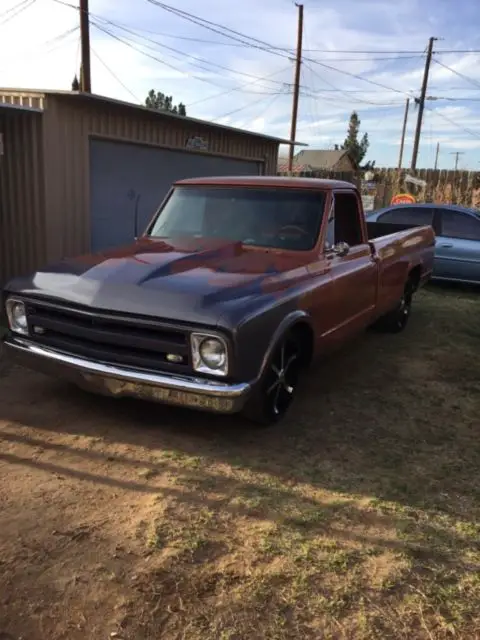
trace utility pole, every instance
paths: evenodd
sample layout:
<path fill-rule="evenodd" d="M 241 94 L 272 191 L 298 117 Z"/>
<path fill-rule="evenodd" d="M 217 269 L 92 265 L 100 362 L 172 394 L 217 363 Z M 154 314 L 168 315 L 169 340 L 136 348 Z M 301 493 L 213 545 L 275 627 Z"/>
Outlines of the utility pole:
<path fill-rule="evenodd" d="M 421 92 L 420 98 L 418 100 L 418 111 L 417 122 L 414 141 L 411 165 L 411 169 L 415 171 L 417 161 L 419 146 L 422 124 L 426 94 L 428 83 L 428 79 L 432 56 L 433 50 L 433 44 L 438 39 L 434 37 L 430 37 L 428 46 Z"/>
<path fill-rule="evenodd" d="M 407 97 L 405 108 L 403 125 L 400 146 L 398 165 L 398 170 L 400 170 L 402 166 L 403 155 L 407 124 L 409 108 L 410 99 Z"/>
<path fill-rule="evenodd" d="M 455 155 L 455 169 L 453 170 L 457 171 L 458 170 L 458 166 L 459 156 L 464 154 L 464 152 L 461 152 L 457 151 L 455 152 L 451 152 L 451 155 Z"/>
<path fill-rule="evenodd" d="M 90 53 L 89 17 L 89 9 L 88 0 L 80 0 L 79 8 L 80 14 L 81 53 L 81 67 L 80 90 L 86 93 L 91 93 L 91 76 Z"/>
<path fill-rule="evenodd" d="M 304 6 L 301 4 L 295 4 L 298 8 L 298 24 L 297 47 L 294 82 L 293 103 L 292 110 L 291 125 L 290 142 L 288 162 L 288 173 L 292 172 L 293 167 L 294 147 L 294 143 L 296 136 L 297 118 L 300 87 L 300 81 L 302 57 L 303 25 L 303 12 Z"/>
<path fill-rule="evenodd" d="M 440 144 L 438 141 L 436 147 L 435 161 L 434 166 L 434 170 L 437 170 L 438 164 L 439 152 L 440 148 Z"/>

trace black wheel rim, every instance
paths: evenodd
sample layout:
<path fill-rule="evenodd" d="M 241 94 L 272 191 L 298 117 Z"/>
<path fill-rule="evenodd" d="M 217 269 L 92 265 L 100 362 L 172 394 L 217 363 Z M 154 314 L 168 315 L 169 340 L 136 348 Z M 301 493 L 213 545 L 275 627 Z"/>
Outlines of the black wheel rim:
<path fill-rule="evenodd" d="M 404 293 L 400 302 L 398 313 L 398 318 L 397 323 L 399 328 L 403 328 L 407 323 L 411 312 L 412 298 L 412 292 L 409 287 Z"/>
<path fill-rule="evenodd" d="M 298 380 L 300 365 L 299 351 L 297 345 L 292 340 L 285 340 L 278 346 L 270 363 L 265 382 L 265 395 L 269 412 L 273 417 L 277 419 L 283 415 L 288 409 L 294 397 Z"/>

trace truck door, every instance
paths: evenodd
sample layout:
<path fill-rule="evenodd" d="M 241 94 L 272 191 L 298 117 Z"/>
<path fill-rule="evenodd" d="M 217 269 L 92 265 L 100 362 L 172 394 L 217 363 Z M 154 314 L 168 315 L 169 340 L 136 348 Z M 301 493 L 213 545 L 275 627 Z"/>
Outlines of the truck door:
<path fill-rule="evenodd" d="M 331 266 L 331 274 L 334 290 L 334 307 L 331 311 L 328 335 L 324 336 L 327 341 L 334 343 L 343 341 L 348 336 L 364 329 L 372 321 L 375 310 L 377 293 L 378 269 L 367 240 L 364 236 L 358 199 L 355 193 L 347 191 L 336 191 L 333 195 L 333 207 L 329 215 L 325 246 L 325 255 Z"/>

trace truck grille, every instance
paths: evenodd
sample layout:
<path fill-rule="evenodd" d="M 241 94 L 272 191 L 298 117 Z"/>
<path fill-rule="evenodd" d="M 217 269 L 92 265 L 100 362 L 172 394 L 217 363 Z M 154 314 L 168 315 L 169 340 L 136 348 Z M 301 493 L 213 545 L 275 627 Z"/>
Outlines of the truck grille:
<path fill-rule="evenodd" d="M 191 366 L 191 361 L 188 331 L 173 327 L 164 322 L 151 319 L 114 315 L 107 312 L 95 312 L 40 302 L 28 302 L 27 311 L 30 335 L 36 343 L 71 354 L 102 362 L 152 370 L 159 370 L 186 373 Z M 174 363 L 167 360 L 167 353 L 182 357 L 182 361 Z"/>

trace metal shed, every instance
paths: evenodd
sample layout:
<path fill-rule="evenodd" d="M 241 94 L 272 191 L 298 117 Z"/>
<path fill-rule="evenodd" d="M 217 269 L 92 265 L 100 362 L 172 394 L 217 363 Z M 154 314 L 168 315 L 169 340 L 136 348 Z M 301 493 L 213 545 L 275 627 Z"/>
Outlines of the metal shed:
<path fill-rule="evenodd" d="M 276 174 L 279 145 L 289 141 L 169 113 L 155 111 L 138 105 L 78 92 L 59 92 L 0 89 L 0 285 L 11 277 L 34 269 L 42 264 L 67 256 L 106 249 L 133 240 L 136 222 L 141 232 L 175 179 L 212 175 Z"/>

